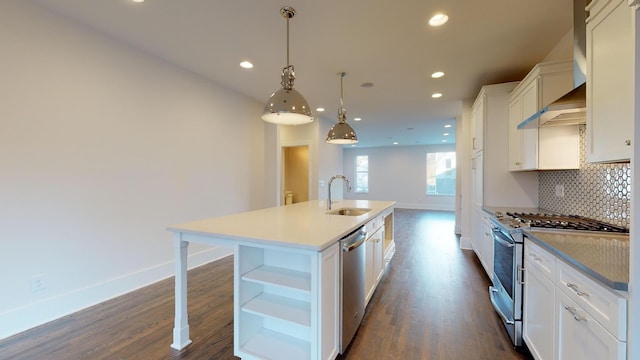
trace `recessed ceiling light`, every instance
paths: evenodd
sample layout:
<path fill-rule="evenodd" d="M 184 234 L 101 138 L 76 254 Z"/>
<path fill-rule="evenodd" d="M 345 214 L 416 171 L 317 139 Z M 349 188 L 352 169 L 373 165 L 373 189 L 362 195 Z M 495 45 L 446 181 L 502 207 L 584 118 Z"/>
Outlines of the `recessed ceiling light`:
<path fill-rule="evenodd" d="M 442 143 L 446 143 L 448 141 L 446 140 L 442 140 Z"/>
<path fill-rule="evenodd" d="M 316 108 L 316 111 L 319 112 L 324 112 L 325 110 L 325 108 L 321 107 Z"/>
<path fill-rule="evenodd" d="M 249 61 L 242 61 L 240 64 L 241 67 L 246 69 L 250 69 L 253 68 L 254 65 Z M 135 1 L 137 0 L 133 0 Z"/>
<path fill-rule="evenodd" d="M 432 79 L 433 78 L 440 78 L 444 76 L 445 74 L 445 73 L 441 71 L 438 71 L 431 74 Z"/>
<path fill-rule="evenodd" d="M 447 15 L 443 13 L 438 13 L 431 17 L 429 21 L 429 25 L 435 27 L 440 26 L 445 24 L 448 20 L 449 19 Z"/>
<path fill-rule="evenodd" d="M 353 121 L 360 121 L 363 119 L 359 117 L 357 117 L 353 119 L 355 120 Z"/>
<path fill-rule="evenodd" d="M 356 147 L 356 144 L 353 144 L 350 146 L 355 147 Z"/>
<path fill-rule="evenodd" d="M 433 98 L 439 98 L 443 96 L 443 94 L 441 93 L 434 93 L 430 96 Z"/>
<path fill-rule="evenodd" d="M 394 145 L 398 145 L 398 142 L 393 142 Z"/>
<path fill-rule="evenodd" d="M 131 0 L 136 3 L 140 3 L 144 2 L 144 0 Z"/>
<path fill-rule="evenodd" d="M 444 128 L 450 128 L 453 126 L 451 124 L 448 124 L 444 125 Z"/>
<path fill-rule="evenodd" d="M 443 136 L 449 136 L 449 133 L 443 133 Z"/>

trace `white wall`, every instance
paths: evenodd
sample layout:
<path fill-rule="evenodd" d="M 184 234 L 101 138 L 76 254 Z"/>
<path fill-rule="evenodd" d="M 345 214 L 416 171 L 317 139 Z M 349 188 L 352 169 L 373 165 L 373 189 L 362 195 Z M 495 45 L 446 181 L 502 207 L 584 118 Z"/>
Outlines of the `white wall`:
<path fill-rule="evenodd" d="M 172 275 L 173 251 L 171 234 L 164 229 L 174 223 L 263 207 L 265 203 L 265 126 L 259 118 L 262 105 L 81 26 L 73 24 L 25 1 L 1 1 L 0 6 L 0 42 L 2 49 L 0 68 L 0 226 L 0 338 Z M 191 245 L 191 264 L 200 264 L 230 252 Z M 29 279 L 37 274 L 44 274 L 46 290 L 31 292 Z"/>
<path fill-rule="evenodd" d="M 558 42 L 554 47 L 545 57 L 541 62 L 572 60 L 573 58 L 574 41 L 574 37 L 573 28 L 571 28 Z"/>
<path fill-rule="evenodd" d="M 343 170 L 343 145 L 330 144 L 326 143 L 326 138 L 329 131 L 335 122 L 323 119 L 318 122 L 319 128 L 319 148 L 318 171 L 318 199 L 322 200 L 326 200 L 327 196 L 327 188 L 329 179 L 333 176 L 338 174 L 342 174 Z M 344 186 L 339 186 L 334 186 L 332 190 L 332 199 L 342 199 Z"/>
<path fill-rule="evenodd" d="M 360 155 L 369 155 L 369 194 L 358 194 L 353 191 L 344 195 L 346 199 L 388 200 L 397 201 L 397 207 L 406 208 L 455 211 L 455 196 L 426 196 L 426 153 L 431 152 L 456 151 L 455 144 L 445 145 L 401 146 L 366 148 L 344 148 L 343 174 L 352 182 L 355 190 L 355 156 Z"/>

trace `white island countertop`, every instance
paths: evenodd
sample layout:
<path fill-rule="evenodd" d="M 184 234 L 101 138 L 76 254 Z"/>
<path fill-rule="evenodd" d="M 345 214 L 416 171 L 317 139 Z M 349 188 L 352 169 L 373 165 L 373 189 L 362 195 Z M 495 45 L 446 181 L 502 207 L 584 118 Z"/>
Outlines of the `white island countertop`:
<path fill-rule="evenodd" d="M 232 240 L 246 241 L 320 251 L 328 247 L 343 237 L 395 205 L 395 201 L 341 200 L 334 202 L 332 210 L 344 208 L 368 208 L 372 210 L 360 216 L 348 216 L 327 214 L 326 202 L 317 200 L 290 205 L 269 208 L 179 224 L 168 227 L 169 231 L 182 233 L 211 236 Z"/>

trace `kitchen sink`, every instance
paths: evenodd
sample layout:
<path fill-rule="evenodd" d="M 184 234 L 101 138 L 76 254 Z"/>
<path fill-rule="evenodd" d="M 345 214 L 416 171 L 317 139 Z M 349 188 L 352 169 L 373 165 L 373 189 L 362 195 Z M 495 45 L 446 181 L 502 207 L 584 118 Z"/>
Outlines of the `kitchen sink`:
<path fill-rule="evenodd" d="M 364 214 L 372 210 L 373 209 L 367 208 L 341 208 L 339 209 L 333 210 L 328 212 L 328 214 L 334 215 L 351 216 L 359 216 Z"/>

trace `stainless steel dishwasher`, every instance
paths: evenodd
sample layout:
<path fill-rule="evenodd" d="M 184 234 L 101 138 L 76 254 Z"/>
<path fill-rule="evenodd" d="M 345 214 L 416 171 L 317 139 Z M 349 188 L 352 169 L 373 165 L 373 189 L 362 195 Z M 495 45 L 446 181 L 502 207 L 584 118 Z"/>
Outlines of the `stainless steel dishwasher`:
<path fill-rule="evenodd" d="M 340 309 L 341 327 L 341 332 L 340 353 L 342 354 L 349 344 L 356 332 L 364 315 L 365 307 L 365 248 L 366 232 L 363 226 L 340 240 L 341 252 L 341 265 L 340 269 L 341 287 L 341 305 Z"/>

